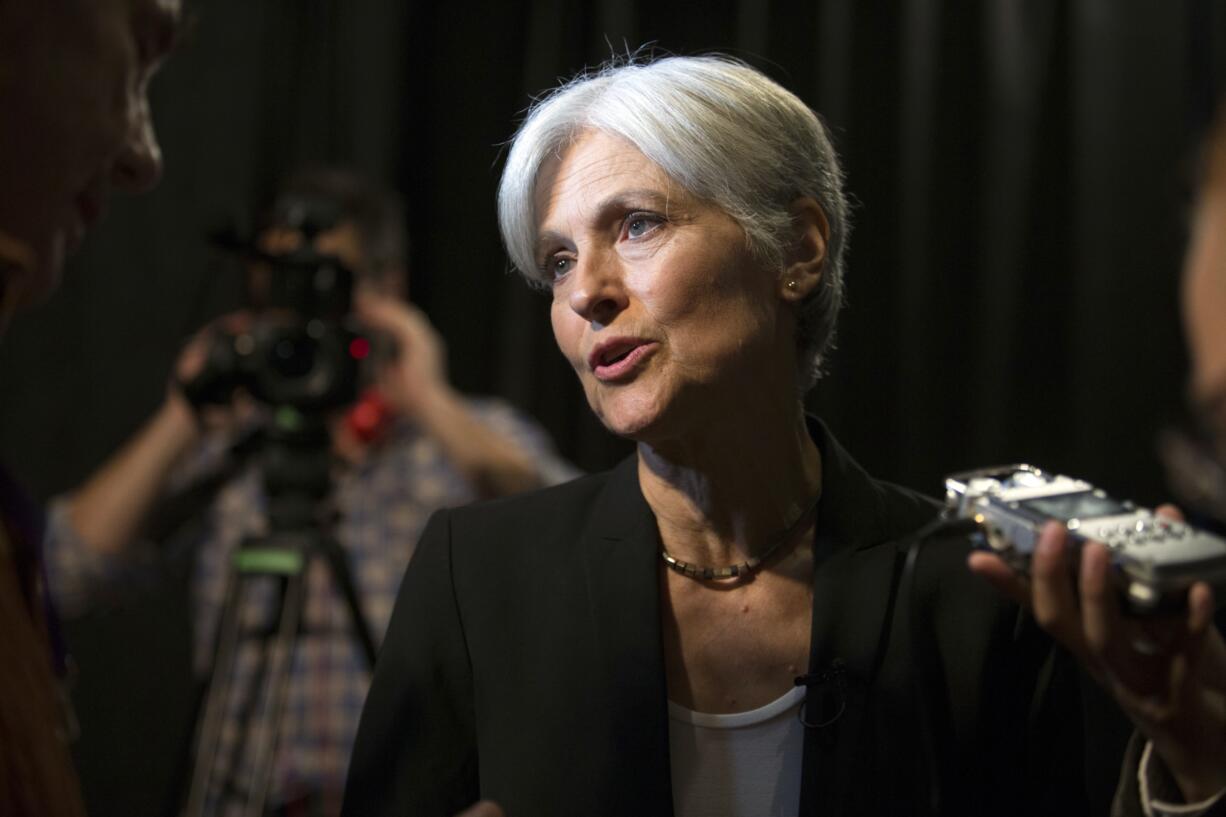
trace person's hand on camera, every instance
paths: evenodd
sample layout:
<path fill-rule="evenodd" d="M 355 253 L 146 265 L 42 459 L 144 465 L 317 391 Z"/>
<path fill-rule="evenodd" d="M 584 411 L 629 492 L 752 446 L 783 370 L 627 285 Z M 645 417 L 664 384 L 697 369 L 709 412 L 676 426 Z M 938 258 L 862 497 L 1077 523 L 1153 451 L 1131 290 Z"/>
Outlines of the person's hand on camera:
<path fill-rule="evenodd" d="M 1018 574 L 992 553 L 976 552 L 969 557 L 970 568 L 1005 594 L 1032 610 L 1036 621 L 1079 660 L 1089 673 L 1111 693 L 1132 722 L 1153 744 L 1189 802 L 1203 800 L 1226 788 L 1226 770 L 1220 759 L 1226 756 L 1226 645 L 1213 624 L 1213 593 L 1206 583 L 1196 583 L 1189 589 L 1186 609 L 1182 613 L 1142 618 L 1123 614 L 1111 577 L 1110 553 L 1097 541 L 1084 544 L 1076 571 L 1064 526 L 1054 522 L 1045 527 L 1032 557 L 1029 578 Z M 1178 510 L 1166 505 L 1158 513 L 1178 518 Z"/>
<path fill-rule="evenodd" d="M 475 487 L 479 496 L 500 496 L 540 487 L 540 478 L 536 461 L 522 444 L 498 426 L 485 420 L 447 381 L 444 342 L 422 311 L 396 298 L 360 290 L 355 297 L 355 314 L 368 330 L 387 334 L 397 347 L 395 357 L 379 366 L 376 383 L 379 391 L 397 413 L 416 425 L 439 444 L 447 459 Z"/>
<path fill-rule="evenodd" d="M 196 332 L 180 351 L 169 380 L 162 412 L 174 415 L 185 428 L 190 427 L 195 433 L 202 429 L 231 429 L 254 410 L 250 397 L 240 392 L 234 394 L 228 403 L 192 405 L 185 388 L 202 375 L 207 365 L 212 347 L 220 334 L 235 335 L 249 330 L 253 322 L 253 316 L 247 311 L 237 311 L 225 315 L 211 322 Z"/>
<path fill-rule="evenodd" d="M 441 398 L 445 398 L 449 391 L 445 370 L 445 351 L 442 339 L 421 310 L 395 297 L 362 291 L 355 296 L 355 313 L 364 326 L 373 331 L 386 334 L 394 343 L 396 350 L 393 359 L 380 363 L 376 376 L 379 390 L 398 412 L 406 417 L 420 419 Z"/>

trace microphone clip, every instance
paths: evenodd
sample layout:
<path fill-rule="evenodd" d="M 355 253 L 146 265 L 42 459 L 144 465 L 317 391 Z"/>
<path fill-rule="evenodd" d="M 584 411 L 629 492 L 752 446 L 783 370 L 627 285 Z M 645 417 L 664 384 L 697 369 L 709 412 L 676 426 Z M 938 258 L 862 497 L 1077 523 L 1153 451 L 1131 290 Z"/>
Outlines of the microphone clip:
<path fill-rule="evenodd" d="M 806 728 L 820 729 L 833 725 L 847 709 L 847 692 L 849 685 L 848 673 L 845 661 L 840 658 L 834 658 L 826 669 L 796 677 L 794 681 L 795 686 L 804 686 L 809 689 L 798 713 L 801 722 Z M 824 704 L 828 702 L 831 706 L 821 706 L 827 711 L 831 708 L 835 709 L 834 714 L 811 722 L 806 713 L 808 708 L 814 701 L 814 692 L 823 693 L 819 697 Z M 826 696 L 832 696 L 832 701 Z"/>

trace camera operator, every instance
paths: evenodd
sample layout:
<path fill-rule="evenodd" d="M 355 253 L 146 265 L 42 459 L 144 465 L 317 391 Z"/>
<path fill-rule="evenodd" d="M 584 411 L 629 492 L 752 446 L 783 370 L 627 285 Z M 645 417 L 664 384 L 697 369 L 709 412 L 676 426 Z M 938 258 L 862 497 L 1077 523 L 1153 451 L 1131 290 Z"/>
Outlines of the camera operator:
<path fill-rule="evenodd" d="M 62 0 L 10 0 L 0 3 L 0 217 L 0 335 L 15 312 L 46 297 L 58 284 L 63 260 L 101 215 L 111 186 L 137 193 L 153 188 L 161 174 L 161 158 L 149 111 L 147 86 L 173 45 L 179 20 L 179 0 L 101 0 L 85 3 Z M 42 517 L 0 467 L 0 703 L 0 815 L 81 815 L 84 811 L 67 747 L 71 717 L 56 696 L 56 676 L 63 677 L 64 655 L 56 637 L 53 614 L 45 597 L 38 547 Z M 0 395 L 21 387 L 4 383 Z"/>
<path fill-rule="evenodd" d="M 264 258 L 289 256 L 309 240 L 315 253 L 334 257 L 355 274 L 355 315 L 368 331 L 391 337 L 398 352 L 375 367 L 378 397 L 329 420 L 334 461 L 332 500 L 340 514 L 334 534 L 346 553 L 363 611 L 377 640 L 384 633 L 400 580 L 427 517 L 436 509 L 570 479 L 575 470 L 556 456 L 544 432 L 499 400 L 462 398 L 447 382 L 443 342 L 422 312 L 404 300 L 406 240 L 401 207 L 394 197 L 338 170 L 318 169 L 298 174 L 282 191 L 277 201 L 326 200 L 335 204 L 336 222 L 310 236 L 275 214 L 255 239 L 257 254 Z M 229 406 L 199 408 L 188 401 L 189 385 L 201 374 L 216 335 L 241 333 L 264 318 L 249 311 L 227 316 L 198 334 L 183 350 L 162 406 L 136 435 L 77 491 L 52 503 L 48 544 L 49 584 L 67 614 L 125 593 L 160 560 L 143 540 L 146 524 L 172 494 L 209 481 L 220 482 L 189 545 L 195 549 L 192 585 L 197 670 L 208 675 L 230 557 L 243 540 L 268 533 L 267 498 L 255 466 L 235 459 L 231 444 L 260 422 L 261 408 L 240 394 Z M 350 635 L 344 602 L 322 563 L 314 563 L 305 579 L 304 627 L 290 674 L 288 701 L 275 756 L 269 804 L 273 813 L 337 813 L 352 741 L 369 680 L 365 659 Z M 237 770 L 214 797 L 243 792 L 249 782 L 236 713 L 229 711 L 215 768 Z M 278 271 L 256 261 L 248 269 L 249 290 L 267 288 Z M 237 662 L 236 693 L 241 697 L 250 683 L 252 650 Z M 257 620 L 267 598 L 254 597 L 240 614 Z M 361 412 L 391 415 L 373 425 Z"/>
<path fill-rule="evenodd" d="M 1007 594 L 1031 607 L 1038 622 L 1070 650 L 1113 696 L 1137 728 L 1125 760 L 1113 812 L 1118 815 L 1226 815 L 1226 644 L 1214 620 L 1214 599 L 1210 587 L 1201 581 L 1189 589 L 1186 613 L 1155 620 L 1122 616 L 1110 576 L 1110 556 L 1104 545 L 1092 542 L 1084 546 L 1076 573 L 1063 525 L 1049 523 L 1038 543 L 1029 581 L 1013 573 L 995 556 L 980 552 L 970 557 L 970 566 Z M 1206 172 L 1193 218 L 1191 242 L 1183 274 L 1184 322 L 1193 364 L 1190 398 L 1199 430 L 1182 444 L 1172 470 L 1173 486 L 1190 485 L 1189 498 L 1207 518 L 1226 525 L 1226 109 L 1206 147 Z M 1180 516 L 1175 507 L 1165 506 L 1158 513 Z"/>

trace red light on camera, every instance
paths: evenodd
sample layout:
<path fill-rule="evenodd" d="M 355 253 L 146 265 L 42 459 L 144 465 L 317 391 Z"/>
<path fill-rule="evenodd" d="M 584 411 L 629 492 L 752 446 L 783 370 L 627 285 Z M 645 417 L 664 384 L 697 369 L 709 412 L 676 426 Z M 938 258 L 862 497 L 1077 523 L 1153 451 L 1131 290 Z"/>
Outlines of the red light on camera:
<path fill-rule="evenodd" d="M 373 387 L 366 390 L 348 412 L 346 421 L 351 432 L 364 443 L 371 443 L 383 436 L 395 420 L 395 411 L 377 389 Z"/>

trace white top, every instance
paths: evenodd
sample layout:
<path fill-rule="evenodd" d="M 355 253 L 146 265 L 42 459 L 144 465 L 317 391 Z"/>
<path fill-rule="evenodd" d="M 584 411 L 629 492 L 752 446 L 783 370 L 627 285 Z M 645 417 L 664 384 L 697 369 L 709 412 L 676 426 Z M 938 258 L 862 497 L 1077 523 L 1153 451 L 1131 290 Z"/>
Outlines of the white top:
<path fill-rule="evenodd" d="M 801 685 L 758 709 L 725 715 L 694 712 L 669 701 L 672 793 L 676 817 L 796 817 L 799 807 L 804 729 L 798 715 L 807 690 Z"/>

